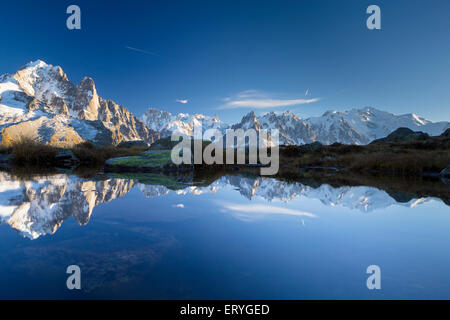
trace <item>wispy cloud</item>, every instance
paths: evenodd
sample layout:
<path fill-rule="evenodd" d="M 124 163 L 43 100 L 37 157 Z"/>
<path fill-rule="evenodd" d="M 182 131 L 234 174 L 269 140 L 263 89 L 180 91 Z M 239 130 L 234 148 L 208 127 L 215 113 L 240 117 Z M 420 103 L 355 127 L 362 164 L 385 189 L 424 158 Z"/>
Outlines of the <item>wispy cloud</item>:
<path fill-rule="evenodd" d="M 225 109 L 244 108 L 250 107 L 251 108 L 272 108 L 289 106 L 312 103 L 316 102 L 320 99 L 314 98 L 312 99 L 289 99 L 285 100 L 279 99 L 251 99 L 231 101 L 224 106 L 220 107 Z"/>
<path fill-rule="evenodd" d="M 258 90 L 250 89 L 251 90 L 246 90 L 238 93 L 236 96 L 237 98 L 242 99 L 252 98 L 259 97 L 265 97 L 266 95 Z"/>
<path fill-rule="evenodd" d="M 176 204 L 172 205 L 172 207 L 177 208 L 184 208 L 184 204 L 180 203 L 181 204 Z"/>
<path fill-rule="evenodd" d="M 302 217 L 314 218 L 318 217 L 315 214 L 308 212 L 282 207 L 268 205 L 262 204 L 254 204 L 244 205 L 229 203 L 225 203 L 223 206 L 225 210 L 230 212 L 236 217 L 245 220 L 255 220 L 259 218 L 270 215 L 290 215 Z"/>
<path fill-rule="evenodd" d="M 190 101 L 187 99 L 177 99 L 176 102 L 184 104 L 186 104 Z"/>
<path fill-rule="evenodd" d="M 125 46 L 125 48 L 130 50 L 145 54 L 150 55 L 159 56 L 155 53 L 151 52 L 137 48 L 128 46 Z"/>
<path fill-rule="evenodd" d="M 222 99 L 225 103 L 218 109 L 225 109 L 248 108 L 260 109 L 269 108 L 274 108 L 298 105 L 311 103 L 319 101 L 319 98 L 313 98 L 307 99 L 303 98 L 287 99 L 276 99 L 269 96 L 269 95 L 256 90 L 247 90 L 237 94 L 233 97 L 229 97 Z"/>

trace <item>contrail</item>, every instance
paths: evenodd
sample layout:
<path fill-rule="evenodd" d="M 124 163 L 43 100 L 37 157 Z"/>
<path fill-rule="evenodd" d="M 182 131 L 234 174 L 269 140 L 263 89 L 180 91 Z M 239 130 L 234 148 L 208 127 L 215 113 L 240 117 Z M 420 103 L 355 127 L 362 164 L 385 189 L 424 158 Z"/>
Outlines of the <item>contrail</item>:
<path fill-rule="evenodd" d="M 127 49 L 142 53 L 150 55 L 158 56 L 156 55 L 158 54 L 151 52 L 140 49 L 128 46 L 124 47 L 127 48 Z"/>

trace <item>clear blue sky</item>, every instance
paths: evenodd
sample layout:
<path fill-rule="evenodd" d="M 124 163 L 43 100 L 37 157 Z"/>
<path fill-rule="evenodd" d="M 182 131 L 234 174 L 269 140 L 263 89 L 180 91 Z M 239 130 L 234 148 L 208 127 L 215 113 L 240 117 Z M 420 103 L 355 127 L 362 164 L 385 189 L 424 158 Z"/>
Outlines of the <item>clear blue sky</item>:
<path fill-rule="evenodd" d="M 278 103 L 289 100 L 321 98 L 318 102 L 280 107 L 258 108 L 257 112 L 292 110 L 304 117 L 321 114 L 328 109 L 342 110 L 370 106 L 397 113 L 415 113 L 434 120 L 450 120 L 450 1 L 393 1 L 337 0 L 279 1 L 213 0 L 203 1 L 80 1 L 2 1 L 0 13 L 1 28 L 0 73 L 12 73 L 31 60 L 40 59 L 54 65 L 61 65 L 71 81 L 78 83 L 86 74 L 95 80 L 99 94 L 126 106 L 138 116 L 148 107 L 152 106 L 174 112 L 194 112 L 212 115 L 216 113 L 226 121 L 236 121 L 252 107 L 228 108 L 230 102 L 248 99 L 255 99 Z M 82 30 L 71 30 L 66 29 L 66 7 L 71 4 L 80 5 L 82 15 Z M 382 30 L 369 31 L 366 27 L 366 9 L 372 3 L 381 7 Z M 188 99 L 188 104 L 178 103 L 176 99 Z"/>

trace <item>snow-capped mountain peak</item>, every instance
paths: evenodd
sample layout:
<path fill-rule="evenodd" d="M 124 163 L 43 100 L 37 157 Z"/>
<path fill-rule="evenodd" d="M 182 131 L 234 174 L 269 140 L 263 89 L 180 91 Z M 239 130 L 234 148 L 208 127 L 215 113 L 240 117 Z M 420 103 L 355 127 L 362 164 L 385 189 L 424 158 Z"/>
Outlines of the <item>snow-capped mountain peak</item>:
<path fill-rule="evenodd" d="M 122 141 L 137 140 L 143 140 L 150 143 L 159 137 L 158 133 L 150 130 L 143 124 L 126 108 L 118 105 L 110 100 L 105 100 L 98 96 L 93 79 L 86 77 L 77 85 L 71 83 L 61 67 L 48 64 L 41 60 L 37 60 L 27 64 L 13 75 L 6 74 L 0 77 L 0 122 L 1 138 L 3 143 L 3 136 L 7 136 L 10 141 L 26 136 L 45 144 L 51 144 L 62 147 L 69 147 L 87 140 L 101 144 L 115 144 Z"/>
<path fill-rule="evenodd" d="M 336 142 L 348 144 L 367 144 L 376 139 L 384 137 L 402 126 L 415 131 L 422 131 L 432 135 L 439 135 L 450 127 L 450 122 L 433 122 L 414 114 L 395 115 L 372 107 L 359 108 L 346 111 L 330 110 L 317 117 L 312 117 L 304 119 L 289 110 L 282 113 L 269 112 L 261 116 L 257 116 L 254 111 L 250 111 L 242 117 L 241 121 L 231 126 L 232 129 L 254 129 L 258 131 L 263 129 L 267 130 L 278 129 L 280 134 L 280 143 L 286 145 L 294 145 L 310 143 L 317 141 L 326 144 L 331 144 Z M 160 132 L 162 136 L 168 136 L 173 132 L 193 136 L 193 125 L 202 123 L 203 129 L 216 128 L 222 130 L 231 127 L 218 119 L 217 115 L 210 117 L 197 114 L 193 116 L 182 113 L 176 115 L 150 107 L 144 114 L 141 119 L 149 128 Z"/>
<path fill-rule="evenodd" d="M 212 117 L 201 114 L 197 114 L 191 115 L 187 113 L 180 113 L 173 115 L 169 112 L 153 108 L 149 108 L 140 118 L 143 123 L 147 125 L 148 128 L 158 131 L 161 135 L 161 137 L 165 137 L 169 136 L 174 132 L 182 135 L 193 136 L 195 126 L 202 126 L 202 130 L 203 132 L 208 129 L 217 129 L 223 133 L 229 126 L 225 123 L 221 121 L 216 114 Z"/>
<path fill-rule="evenodd" d="M 324 144 L 331 144 L 336 142 L 348 144 L 365 144 L 369 143 L 375 139 L 381 138 L 386 136 L 400 127 L 406 127 L 416 131 L 422 131 L 432 135 L 439 135 L 450 126 L 450 122 L 433 122 L 413 114 L 396 115 L 370 107 L 366 107 L 361 109 L 354 109 L 346 111 L 330 110 L 325 112 L 322 116 L 303 119 L 289 110 L 280 114 L 269 112 L 257 118 L 252 112 L 244 116 L 239 124 L 232 127 L 252 127 L 258 129 L 258 126 L 251 126 L 252 123 L 259 123 L 262 129 L 278 129 L 280 133 L 280 143 L 290 145 L 297 144 L 310 143 L 318 141 Z"/>

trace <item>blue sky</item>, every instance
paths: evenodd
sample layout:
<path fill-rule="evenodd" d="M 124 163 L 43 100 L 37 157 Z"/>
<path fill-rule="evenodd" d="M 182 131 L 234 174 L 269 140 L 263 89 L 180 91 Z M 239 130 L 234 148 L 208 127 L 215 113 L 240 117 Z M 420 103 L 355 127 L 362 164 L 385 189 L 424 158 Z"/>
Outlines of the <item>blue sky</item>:
<path fill-rule="evenodd" d="M 450 120 L 450 1 L 366 1 L 362 0 L 332 1 L 266 1 L 234 0 L 220 1 L 80 1 L 3 1 L 0 13 L 1 28 L 0 73 L 12 73 L 31 60 L 41 59 L 53 65 L 60 65 L 72 81 L 78 83 L 84 75 L 94 78 L 100 96 L 111 99 L 127 107 L 139 117 L 150 106 L 175 112 L 217 114 L 226 121 L 235 121 L 252 109 L 258 113 L 291 110 L 303 117 L 319 115 L 330 109 L 344 110 L 369 106 L 397 113 L 415 113 L 433 120 Z M 375 3 L 381 7 L 382 30 L 366 29 L 366 7 Z M 75 3 L 81 7 L 81 30 L 67 30 L 66 25 L 66 7 Z M 181 104 L 178 100 L 189 100 Z"/>

